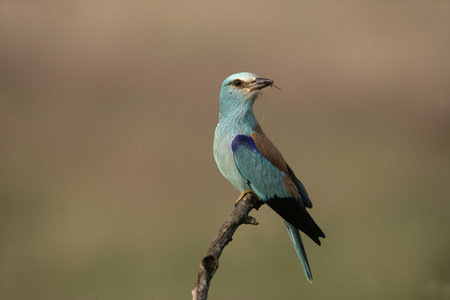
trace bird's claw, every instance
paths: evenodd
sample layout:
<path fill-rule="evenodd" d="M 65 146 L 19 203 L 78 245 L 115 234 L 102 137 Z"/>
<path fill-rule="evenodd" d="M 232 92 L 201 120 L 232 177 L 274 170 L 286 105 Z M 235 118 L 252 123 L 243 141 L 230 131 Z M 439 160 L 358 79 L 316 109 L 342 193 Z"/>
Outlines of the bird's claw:
<path fill-rule="evenodd" d="M 235 206 L 239 205 L 238 204 L 243 198 L 246 194 L 250 192 L 251 194 L 253 191 L 249 189 L 250 190 L 247 190 L 241 193 L 241 194 L 237 200 L 235 202 Z"/>

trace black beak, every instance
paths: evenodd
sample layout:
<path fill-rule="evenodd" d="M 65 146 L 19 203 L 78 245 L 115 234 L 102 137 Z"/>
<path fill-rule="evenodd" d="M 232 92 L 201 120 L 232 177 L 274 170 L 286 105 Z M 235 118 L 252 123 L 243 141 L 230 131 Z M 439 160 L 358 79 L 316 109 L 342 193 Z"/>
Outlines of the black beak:
<path fill-rule="evenodd" d="M 273 84 L 273 80 L 268 79 L 264 78 L 257 78 L 257 79 L 249 84 L 249 87 L 251 91 L 258 90 L 262 89 L 268 86 L 272 86 Z"/>

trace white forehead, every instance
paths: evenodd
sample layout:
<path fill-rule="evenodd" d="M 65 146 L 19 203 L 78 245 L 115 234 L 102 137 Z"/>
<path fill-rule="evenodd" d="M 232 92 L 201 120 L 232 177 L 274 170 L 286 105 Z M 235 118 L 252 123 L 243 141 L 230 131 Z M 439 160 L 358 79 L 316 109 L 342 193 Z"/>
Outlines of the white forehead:
<path fill-rule="evenodd" d="M 224 86 L 237 79 L 239 79 L 245 82 L 250 82 L 254 81 L 259 77 L 256 75 L 251 73 L 245 72 L 240 72 L 242 73 L 237 73 L 230 76 L 224 80 L 223 85 Z"/>

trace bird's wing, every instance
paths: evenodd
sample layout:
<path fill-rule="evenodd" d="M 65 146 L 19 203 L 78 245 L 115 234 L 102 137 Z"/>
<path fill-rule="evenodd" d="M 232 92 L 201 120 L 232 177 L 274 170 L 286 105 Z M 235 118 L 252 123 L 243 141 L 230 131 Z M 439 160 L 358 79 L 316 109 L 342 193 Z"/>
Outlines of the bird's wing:
<path fill-rule="evenodd" d="M 232 150 L 235 162 L 242 177 L 246 180 L 248 184 L 255 192 L 262 201 L 266 201 L 275 197 L 288 198 L 291 196 L 287 190 L 284 183 L 286 175 L 287 174 L 277 167 L 265 157 L 261 153 L 252 137 L 244 135 L 237 135 L 232 142 Z"/>
<path fill-rule="evenodd" d="M 312 203 L 304 186 L 301 182 L 295 175 L 291 168 L 288 165 L 280 152 L 267 136 L 266 136 L 261 127 L 258 125 L 254 128 L 255 132 L 250 135 L 254 141 L 257 148 L 260 153 L 264 157 L 274 166 L 285 174 L 285 187 L 289 194 L 303 203 L 302 207 L 305 206 L 312 209 Z"/>
<path fill-rule="evenodd" d="M 288 170 L 291 177 L 294 183 L 298 190 L 303 201 L 305 206 L 309 208 L 313 208 L 311 207 L 313 206 L 305 187 L 304 186 L 301 181 L 297 178 L 291 168 L 287 165 Z"/>
<path fill-rule="evenodd" d="M 247 182 L 250 188 L 266 203 L 283 218 L 298 229 L 304 232 L 317 243 L 320 244 L 318 237 L 324 237 L 323 233 L 313 220 L 305 208 L 310 203 L 309 198 L 307 203 L 302 197 L 304 193 L 307 197 L 306 191 L 301 191 L 298 187 L 296 181 L 304 188 L 300 181 L 296 180 L 291 176 L 292 170 L 288 167 L 281 154 L 265 135 L 252 132 L 251 136 L 241 135 L 236 136 L 232 142 L 232 151 L 236 165 L 241 175 Z"/>

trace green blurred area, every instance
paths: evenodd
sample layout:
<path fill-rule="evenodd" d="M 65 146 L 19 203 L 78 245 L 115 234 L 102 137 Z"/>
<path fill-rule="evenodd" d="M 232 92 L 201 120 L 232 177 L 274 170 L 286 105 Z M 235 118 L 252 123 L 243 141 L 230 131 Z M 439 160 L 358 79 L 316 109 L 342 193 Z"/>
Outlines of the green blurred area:
<path fill-rule="evenodd" d="M 218 118 L 218 95 L 222 81 L 233 73 L 247 71 L 272 79 L 283 90 L 267 89 L 255 108 L 260 123 L 308 189 L 314 204 L 311 214 L 327 235 L 320 248 L 307 239 L 306 247 L 315 281 L 309 285 L 280 218 L 266 206 L 253 213 L 261 225 L 239 228 L 232 243 L 225 249 L 211 286 L 210 299 L 450 299 L 450 1 L 219 1 L 4 1 L 0 2 L 0 299 L 189 299 L 197 276 L 198 264 L 216 233 L 233 208 L 238 192 L 219 174 L 212 155 L 213 132 Z"/>

